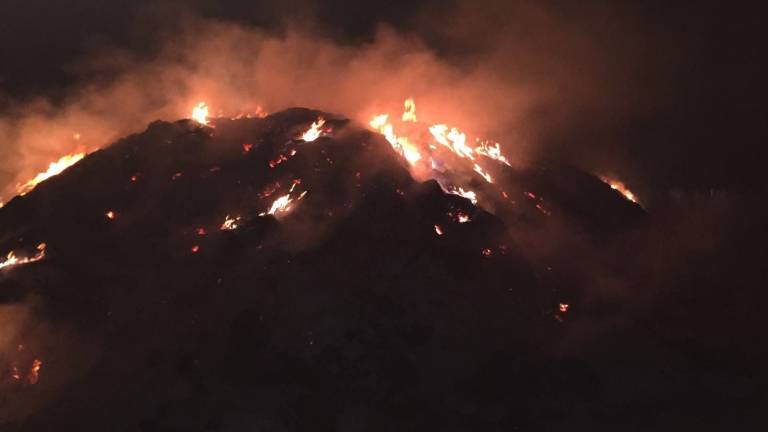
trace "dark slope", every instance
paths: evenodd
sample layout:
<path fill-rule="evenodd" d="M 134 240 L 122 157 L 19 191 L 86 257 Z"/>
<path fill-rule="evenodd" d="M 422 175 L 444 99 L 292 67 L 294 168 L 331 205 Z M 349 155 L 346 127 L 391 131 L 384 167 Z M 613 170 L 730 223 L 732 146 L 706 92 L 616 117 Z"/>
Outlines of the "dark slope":
<path fill-rule="evenodd" d="M 36 326 L 26 326 L 10 344 L 24 343 L 26 352 L 3 354 L 17 362 L 33 354 L 45 362 L 37 385 L 3 381 L 0 408 L 2 430 L 160 431 L 181 430 L 511 430 L 521 426 L 557 423 L 576 407 L 591 403 L 600 395 L 597 374 L 582 362 L 553 356 L 552 349 L 570 315 L 556 311 L 558 302 L 577 295 L 578 283 L 553 275 L 546 262 L 537 262 L 510 233 L 542 233 L 552 218 L 600 241 L 643 223 L 644 213 L 594 177 L 556 165 L 524 172 L 507 169 L 499 182 L 513 199 L 501 199 L 492 186 L 478 185 L 479 196 L 495 209 L 496 216 L 455 195 L 444 194 L 436 182 L 416 183 L 384 138 L 326 114 L 332 133 L 308 143 L 295 139 L 320 113 L 296 108 L 261 119 L 218 120 L 215 130 L 186 121 L 154 123 L 145 131 L 86 157 L 83 161 L 0 210 L 0 250 L 31 251 L 41 241 L 49 245 L 43 261 L 0 271 L 0 299 L 5 305 L 28 304 Z M 294 185 L 292 209 L 286 214 L 258 216 Z M 236 230 L 219 230 L 227 214 L 241 216 Z M 270 162 L 296 149 L 296 154 L 270 168 Z M 470 223 L 457 223 L 457 213 L 471 215 Z M 543 202 L 551 217 L 535 206 Z"/>

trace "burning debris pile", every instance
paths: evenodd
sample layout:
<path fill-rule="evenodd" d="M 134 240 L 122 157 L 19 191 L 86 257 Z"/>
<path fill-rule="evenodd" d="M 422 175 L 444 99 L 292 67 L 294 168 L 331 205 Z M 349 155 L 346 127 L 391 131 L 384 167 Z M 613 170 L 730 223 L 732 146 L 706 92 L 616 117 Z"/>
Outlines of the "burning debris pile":
<path fill-rule="evenodd" d="M 8 305 L 35 297 L 37 313 L 95 345 L 79 352 L 63 341 L 40 344 L 22 372 L 13 355 L 0 353 L 8 371 L 0 384 L 0 413 L 35 412 L 35 416 L 6 414 L 2 430 L 45 430 L 53 426 L 83 430 L 234 430 L 243 425 L 296 429 L 370 424 L 373 419 L 385 429 L 401 424 L 464 424 L 480 427 L 490 420 L 511 427 L 542 418 L 525 405 L 542 392 L 538 381 L 557 382 L 579 399 L 589 390 L 571 383 L 544 354 L 579 306 L 570 300 L 576 287 L 564 284 L 548 262 L 537 262 L 515 232 L 535 235 L 565 221 L 600 239 L 643 222 L 644 211 L 596 177 L 562 166 L 514 169 L 497 144 L 478 140 L 471 147 L 465 134 L 448 125 L 418 123 L 414 101 L 408 101 L 398 126 L 383 114 L 370 121 L 375 132 L 338 116 L 305 109 L 292 109 L 261 118 L 210 119 L 205 103 L 195 107 L 194 120 L 152 123 L 145 132 L 127 137 L 37 182 L 0 209 L 0 251 L 10 251 L 0 262 L 0 299 Z M 30 345 L 23 330 L 8 343 Z M 554 400 L 547 409 L 562 410 L 566 402 Z"/>

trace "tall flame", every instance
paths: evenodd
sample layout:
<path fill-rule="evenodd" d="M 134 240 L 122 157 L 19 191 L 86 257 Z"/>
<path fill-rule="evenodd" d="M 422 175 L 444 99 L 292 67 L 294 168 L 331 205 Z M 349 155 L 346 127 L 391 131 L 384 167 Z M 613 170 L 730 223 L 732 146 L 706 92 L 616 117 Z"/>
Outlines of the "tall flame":
<path fill-rule="evenodd" d="M 193 107 L 191 117 L 193 120 L 202 125 L 207 125 L 208 121 L 209 109 L 205 102 L 200 101 L 197 105 Z"/>

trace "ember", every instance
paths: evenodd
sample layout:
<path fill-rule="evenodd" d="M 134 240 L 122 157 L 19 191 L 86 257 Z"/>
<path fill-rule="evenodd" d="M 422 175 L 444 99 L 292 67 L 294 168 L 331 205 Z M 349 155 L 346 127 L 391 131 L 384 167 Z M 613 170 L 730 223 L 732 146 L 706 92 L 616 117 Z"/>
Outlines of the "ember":
<path fill-rule="evenodd" d="M 239 216 L 233 218 L 228 215 L 227 215 L 223 223 L 220 227 L 220 230 L 233 230 L 237 229 L 240 218 Z"/>

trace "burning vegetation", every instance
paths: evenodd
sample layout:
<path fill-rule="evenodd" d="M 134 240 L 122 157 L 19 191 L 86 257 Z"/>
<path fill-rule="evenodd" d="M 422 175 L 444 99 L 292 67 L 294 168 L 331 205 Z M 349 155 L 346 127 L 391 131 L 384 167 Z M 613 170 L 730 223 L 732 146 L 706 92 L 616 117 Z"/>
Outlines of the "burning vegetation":
<path fill-rule="evenodd" d="M 268 376 L 278 380 L 299 379 L 322 394 L 328 383 L 311 384 L 299 370 L 320 368 L 334 382 L 353 387 L 362 383 L 347 364 L 357 364 L 366 376 L 381 376 L 388 381 L 430 363 L 424 379 L 448 380 L 456 390 L 452 363 L 480 366 L 502 347 L 546 344 L 572 320 L 572 311 L 560 298 L 571 298 L 570 289 L 523 252 L 517 234 L 550 228 L 550 216 L 603 227 L 643 220 L 643 211 L 614 193 L 601 197 L 600 212 L 574 211 L 573 202 L 590 202 L 582 209 L 593 209 L 596 201 L 585 199 L 606 186 L 589 174 L 515 169 L 499 143 L 470 138 L 458 128 L 417 116 L 416 102 L 408 98 L 400 115 L 379 114 L 364 128 L 344 118 L 308 109 L 293 109 L 262 117 L 209 117 L 205 102 L 195 106 L 193 121 L 155 122 L 146 130 L 93 153 L 79 170 L 49 170 L 51 182 L 9 202 L 0 212 L 0 246 L 10 251 L 0 263 L 0 285 L 19 279 L 26 281 L 16 289 L 47 293 L 68 292 L 50 303 L 67 319 L 104 341 L 100 352 L 68 370 L 42 367 L 69 351 L 63 344 L 54 343 L 40 356 L 7 361 L 8 383 L 23 384 L 18 391 L 62 391 L 83 400 L 93 400 L 92 388 L 137 386 L 103 408 L 111 421 L 135 425 L 134 413 L 123 409 L 136 397 L 187 407 L 170 390 L 191 380 L 205 386 L 227 385 L 234 394 L 244 394 Z M 51 257 L 23 271 L 5 271 L 46 258 L 46 243 L 30 253 L 14 242 L 21 238 L 46 238 Z M 476 378 L 501 390 L 519 378 L 497 369 L 492 377 Z M 357 357 L 355 344 L 370 350 L 378 346 L 402 346 L 382 355 Z M 73 424 L 89 421 L 80 402 L 64 415 Z M 425 343 L 443 346 L 447 354 L 434 366 L 434 355 L 419 350 Z M 85 365 L 109 370 L 135 358 L 121 373 L 89 374 Z M 222 362 L 252 365 L 242 372 L 218 367 Z M 209 413 L 183 409 L 202 424 Z M 563 181 L 579 185 L 573 196 L 563 192 Z M 148 390 L 156 382 L 164 382 L 161 390 Z M 332 397 L 314 402 L 335 405 Z M 47 424 L 48 416 L 29 421 Z M 287 395 L 271 395 L 285 402 Z M 466 398 L 461 391 L 451 397 Z"/>

